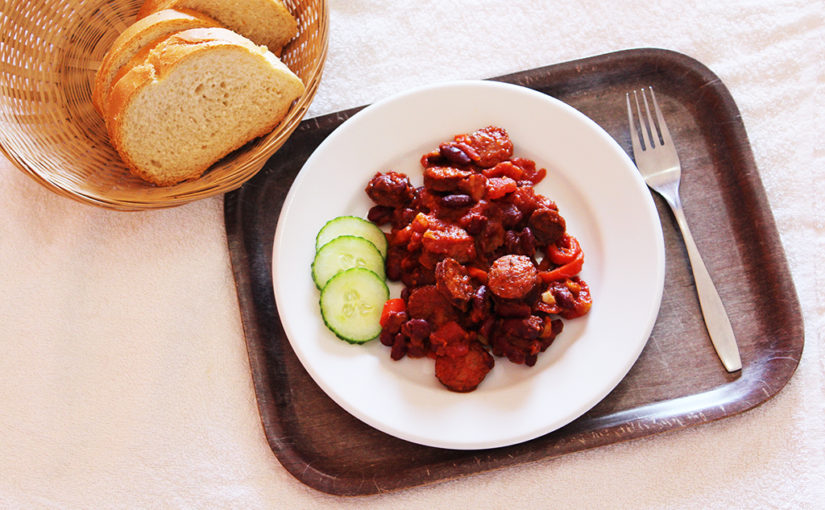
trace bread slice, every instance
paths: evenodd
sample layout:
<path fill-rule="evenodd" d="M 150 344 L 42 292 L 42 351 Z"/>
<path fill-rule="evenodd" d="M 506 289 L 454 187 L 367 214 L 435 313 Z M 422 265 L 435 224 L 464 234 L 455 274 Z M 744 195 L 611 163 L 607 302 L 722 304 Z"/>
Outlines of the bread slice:
<path fill-rule="evenodd" d="M 110 88 L 119 70 L 144 48 L 170 34 L 187 29 L 206 27 L 219 27 L 218 22 L 211 18 L 195 11 L 166 9 L 154 13 L 134 23 L 118 36 L 106 54 L 96 74 L 92 94 L 92 102 L 97 111 L 103 115 L 107 108 Z"/>
<path fill-rule="evenodd" d="M 158 10 L 172 8 L 177 9 L 184 8 L 201 12 L 217 20 L 224 26 L 248 38 L 257 44 L 267 46 L 275 55 L 280 55 L 282 48 L 297 34 L 297 22 L 288 9 L 281 0 L 146 0 L 138 12 L 138 20 Z"/>
<path fill-rule="evenodd" d="M 111 141 L 133 174 L 159 185 L 168 185 L 199 177 L 215 162 L 247 142 L 274 129 L 286 114 L 293 101 L 304 93 L 304 84 L 274 54 L 231 31 L 221 28 L 202 28 L 187 30 L 170 35 L 148 51 L 145 60 L 128 69 L 112 88 L 106 117 Z"/>

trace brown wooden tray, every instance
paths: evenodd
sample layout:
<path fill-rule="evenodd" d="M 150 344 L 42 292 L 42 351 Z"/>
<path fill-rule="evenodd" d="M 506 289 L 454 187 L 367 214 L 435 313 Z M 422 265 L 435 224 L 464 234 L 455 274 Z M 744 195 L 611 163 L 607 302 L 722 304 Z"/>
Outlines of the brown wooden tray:
<path fill-rule="evenodd" d="M 302 367 L 285 337 L 274 301 L 271 274 L 272 241 L 280 207 L 295 176 L 316 146 L 357 108 L 304 121 L 290 139 L 254 179 L 225 197 L 225 222 L 253 379 L 264 430 L 273 452 L 286 469 L 305 484 L 325 492 L 342 495 L 364 495 L 435 482 L 705 423 L 745 411 L 771 398 L 786 384 L 798 364 L 803 346 L 803 326 L 797 297 L 738 109 L 721 80 L 699 62 L 676 52 L 640 48 L 534 69 L 496 79 L 523 85 L 561 99 L 591 117 L 631 153 L 624 92 L 650 84 L 654 87 L 679 150 L 683 168 L 682 196 L 691 230 L 730 315 L 744 361 L 741 373 L 727 374 L 713 351 L 701 316 L 684 244 L 663 201 L 656 199 L 666 241 L 666 281 L 660 313 L 646 348 L 625 379 L 598 405 L 574 422 L 548 435 L 515 446 L 479 451 L 460 451 L 426 447 L 399 440 L 367 426 L 341 409 L 319 389 Z"/>

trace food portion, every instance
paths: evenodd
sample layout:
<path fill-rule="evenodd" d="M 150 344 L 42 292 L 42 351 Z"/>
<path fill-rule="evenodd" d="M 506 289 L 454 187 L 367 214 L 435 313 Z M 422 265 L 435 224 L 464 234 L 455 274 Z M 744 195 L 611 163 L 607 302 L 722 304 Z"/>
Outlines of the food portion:
<path fill-rule="evenodd" d="M 382 305 L 389 297 L 388 288 L 383 278 L 368 269 L 361 267 L 354 267 L 338 273 L 327 282 L 321 292 L 320 307 L 323 319 L 328 328 L 340 338 L 350 343 L 363 343 L 374 339 L 381 333 L 380 318 L 382 311 Z"/>
<path fill-rule="evenodd" d="M 146 0 L 138 12 L 138 19 L 142 19 L 154 12 L 164 9 L 189 9 L 203 13 L 217 20 L 226 27 L 253 41 L 256 45 L 266 45 L 273 54 L 280 55 L 282 48 L 297 34 L 297 21 L 281 0 Z"/>
<path fill-rule="evenodd" d="M 104 115 L 108 108 L 108 98 L 111 87 L 120 69 L 146 47 L 151 45 L 174 33 L 193 28 L 215 27 L 220 26 L 216 21 L 195 11 L 165 9 L 154 13 L 134 23 L 118 36 L 106 54 L 96 74 L 92 95 L 93 105 L 100 114 Z"/>
<path fill-rule="evenodd" d="M 171 35 L 154 47 L 143 62 L 133 67 L 117 81 L 110 94 L 107 124 L 112 142 L 126 164 L 138 176 L 162 186 L 198 177 L 215 162 L 248 141 L 272 130 L 286 113 L 293 100 L 303 94 L 304 88 L 300 80 L 273 54 L 228 30 L 220 28 L 188 30 Z"/>
<path fill-rule="evenodd" d="M 380 320 L 380 341 L 389 348 L 392 359 L 429 357 L 435 359 L 435 375 L 442 384 L 454 392 L 474 391 L 494 366 L 496 357 L 532 367 L 563 329 L 563 320 L 584 316 L 591 307 L 590 287 L 578 276 L 583 264 L 583 253 L 577 240 L 567 231 L 566 222 L 553 201 L 535 192 L 534 188 L 547 174 L 531 160 L 513 156 L 513 145 L 505 130 L 493 126 L 457 136 L 422 156 L 423 186 L 414 186 L 406 175 L 391 171 L 377 173 L 364 189 L 374 204 L 367 218 L 378 226 L 389 226 L 386 271 L 387 279 L 404 283 L 401 297 L 386 301 Z"/>
<path fill-rule="evenodd" d="M 389 297 L 389 290 L 386 284 L 385 271 L 386 237 L 380 229 L 366 220 L 351 216 L 341 216 L 328 221 L 316 235 L 316 251 L 312 266 L 312 278 L 320 292 L 320 309 L 325 325 L 339 338 L 349 343 L 358 344 L 373 340 L 381 333 L 380 316 Z"/>
<path fill-rule="evenodd" d="M 317 251 L 312 266 L 313 279 L 318 289 L 323 289 L 327 282 L 340 271 L 354 267 L 361 267 L 371 270 L 384 279 L 384 258 L 373 243 L 363 238 L 351 235 L 342 235 L 325 244 Z"/>
<path fill-rule="evenodd" d="M 386 257 L 387 249 L 387 242 L 385 234 L 376 225 L 369 221 L 359 217 L 353 216 L 341 216 L 329 221 L 321 228 L 316 237 L 315 249 L 318 250 L 323 246 L 337 237 L 345 235 L 351 235 L 361 237 L 371 242 L 379 251 L 382 257 Z"/>
<path fill-rule="evenodd" d="M 294 17 L 280 0 L 146 0 L 141 9 L 139 19 L 118 37 L 105 56 L 96 74 L 92 95 L 94 106 L 104 118 L 111 142 L 132 174 L 154 184 L 164 186 L 200 177 L 210 166 L 251 140 L 272 131 L 286 115 L 293 102 L 305 92 L 304 83 L 278 58 L 284 45 L 296 35 L 297 25 Z"/>

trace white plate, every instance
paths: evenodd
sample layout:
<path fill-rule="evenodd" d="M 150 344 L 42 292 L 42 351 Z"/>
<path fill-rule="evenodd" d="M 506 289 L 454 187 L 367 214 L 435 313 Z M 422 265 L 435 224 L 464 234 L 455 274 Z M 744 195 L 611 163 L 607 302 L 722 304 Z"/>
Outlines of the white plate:
<path fill-rule="evenodd" d="M 566 104 L 530 89 L 496 82 L 472 81 L 426 86 L 371 105 L 345 122 L 316 149 L 296 178 L 281 210 L 273 248 L 273 283 L 279 315 L 294 351 L 317 384 L 339 405 L 364 422 L 391 435 L 423 445 L 459 449 L 475 449 L 505 446 L 538 437 L 573 421 L 605 397 L 627 373 L 643 349 L 658 314 L 664 279 L 664 246 L 660 224 L 651 196 L 627 155 L 609 135 L 588 118 Z M 418 186 L 423 181 L 419 157 L 454 136 L 493 124 L 507 130 L 514 144 L 515 155 L 535 160 L 549 174 L 535 189 L 557 203 L 571 233 L 578 238 L 586 255 L 582 276 L 591 286 L 593 305 L 588 316 L 565 322 L 564 330 L 532 368 L 497 358 L 495 367 L 475 392 L 461 394 L 448 391 L 436 380 L 431 358 L 391 360 L 388 348 L 375 341 L 359 346 L 340 341 L 323 326 L 318 305 L 319 296 L 310 275 L 316 233 L 328 220 L 340 215 L 365 216 L 371 204 L 363 189 L 376 171 L 401 170 Z M 392 298 L 400 294 L 400 285 L 391 284 Z"/>

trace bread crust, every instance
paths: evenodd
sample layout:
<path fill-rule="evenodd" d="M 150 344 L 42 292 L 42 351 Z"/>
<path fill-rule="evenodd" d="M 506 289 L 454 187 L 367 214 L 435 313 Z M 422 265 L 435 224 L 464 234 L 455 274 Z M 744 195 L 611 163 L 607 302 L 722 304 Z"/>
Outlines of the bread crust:
<path fill-rule="evenodd" d="M 165 3 L 166 4 L 171 4 L 171 0 L 146 0 L 141 6 L 137 14 L 137 19 L 139 20 L 157 11 L 166 7 Z"/>
<path fill-rule="evenodd" d="M 166 9 L 155 12 L 131 25 L 116 38 L 100 65 L 96 73 L 92 93 L 92 101 L 95 108 L 100 114 L 104 115 L 110 89 L 116 80 L 119 69 L 113 69 L 124 54 L 134 54 L 121 67 L 125 67 L 131 60 L 146 45 L 144 40 L 148 38 L 154 43 L 169 34 L 193 28 L 206 27 L 219 27 L 219 23 L 210 17 L 195 11 L 184 9 Z"/>
<path fill-rule="evenodd" d="M 123 140 L 122 116 L 127 110 L 131 101 L 146 87 L 155 82 L 161 81 L 177 66 L 200 53 L 222 47 L 240 48 L 267 61 L 269 65 L 285 71 L 294 77 L 295 84 L 298 88 L 292 93 L 298 93 L 283 106 L 283 114 L 285 114 L 293 100 L 301 95 L 305 90 L 302 82 L 276 57 L 265 48 L 257 46 L 247 39 L 229 30 L 221 28 L 198 28 L 175 33 L 164 38 L 151 48 L 147 48 L 127 66 L 120 70 L 125 73 L 112 86 L 105 118 L 111 141 L 127 166 L 136 175 L 147 181 L 160 185 L 169 185 L 185 180 L 200 177 L 212 164 L 199 168 L 183 176 L 178 175 L 169 179 L 163 179 L 140 168 L 124 149 Z M 284 117 L 280 115 L 267 125 L 255 132 L 254 136 L 224 151 L 222 157 L 243 145 L 250 140 L 267 133 L 276 127 Z"/>
<path fill-rule="evenodd" d="M 266 45 L 275 54 L 280 56 L 283 48 L 297 33 L 297 21 L 285 4 L 280 0 L 268 0 L 273 15 L 269 21 L 270 25 L 269 40 L 260 40 L 245 31 L 243 26 L 232 26 L 228 19 L 224 19 L 220 12 L 208 12 L 208 8 L 198 5 L 198 0 L 145 0 L 138 12 L 137 16 L 139 20 L 150 15 L 154 12 L 164 9 L 180 9 L 184 4 L 190 9 L 204 13 L 211 16 L 228 28 L 235 31 L 259 44 Z M 244 0 L 228 0 L 226 8 L 246 8 Z M 258 17 L 264 14 L 259 12 Z"/>

